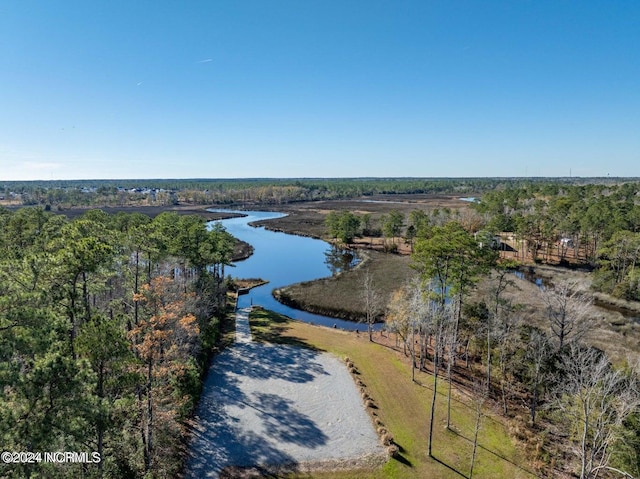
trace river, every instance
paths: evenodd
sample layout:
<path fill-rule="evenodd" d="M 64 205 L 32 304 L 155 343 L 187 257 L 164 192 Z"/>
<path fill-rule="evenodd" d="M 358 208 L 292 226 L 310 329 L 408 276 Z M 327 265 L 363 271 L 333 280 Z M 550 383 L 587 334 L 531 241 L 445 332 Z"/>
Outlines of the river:
<path fill-rule="evenodd" d="M 332 246 L 323 241 L 311 238 L 270 231 L 262 227 L 251 227 L 248 223 L 263 220 L 279 218 L 287 215 L 281 213 L 258 211 L 216 210 L 209 211 L 244 214 L 248 216 L 227 219 L 219 221 L 232 236 L 251 244 L 254 248 L 254 253 L 248 259 L 236 262 L 232 268 L 228 268 L 225 273 L 237 278 L 259 278 L 270 281 L 266 285 L 253 288 L 248 294 L 239 296 L 238 308 L 254 304 L 285 315 L 294 319 L 321 325 L 351 330 L 366 331 L 366 324 L 352 322 L 310 313 L 292 308 L 282 304 L 273 298 L 271 293 L 273 289 L 305 281 L 331 276 L 331 271 L 325 262 L 326 254 Z"/>

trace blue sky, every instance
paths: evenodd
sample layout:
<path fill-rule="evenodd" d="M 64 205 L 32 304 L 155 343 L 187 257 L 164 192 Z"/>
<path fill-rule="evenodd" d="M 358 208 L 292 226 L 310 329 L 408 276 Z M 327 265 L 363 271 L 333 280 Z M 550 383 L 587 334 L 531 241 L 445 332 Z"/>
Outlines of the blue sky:
<path fill-rule="evenodd" d="M 62 1 L 0 0 L 0 180 L 102 178 L 196 178 L 402 176 L 602 176 L 640 176 L 640 1 L 524 1 L 400 1 L 265 0 L 253 1 Z"/>

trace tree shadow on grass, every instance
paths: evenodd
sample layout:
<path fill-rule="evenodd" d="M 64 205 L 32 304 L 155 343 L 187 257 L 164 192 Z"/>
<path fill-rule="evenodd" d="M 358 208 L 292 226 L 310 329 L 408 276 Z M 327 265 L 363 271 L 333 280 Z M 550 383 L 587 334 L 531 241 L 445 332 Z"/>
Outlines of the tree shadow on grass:
<path fill-rule="evenodd" d="M 529 474 L 535 477 L 543 477 L 530 470 L 526 468 L 521 465 L 516 463 L 499 452 L 488 448 L 479 443 L 478 442 L 477 447 L 490 454 L 497 458 L 509 463 L 520 470 Z M 456 430 L 450 429 L 449 431 L 454 434 L 464 439 L 472 444 L 473 440 Z"/>
<path fill-rule="evenodd" d="M 464 474 L 450 465 L 442 461 L 436 457 L 435 456 L 431 456 L 431 460 L 432 459 L 443 466 L 455 473 L 464 478 L 467 478 L 468 476 Z"/>
<path fill-rule="evenodd" d="M 400 463 L 409 467 L 413 467 L 412 463 L 405 457 L 401 454 L 394 455 L 392 459 L 395 460 Z"/>
<path fill-rule="evenodd" d="M 321 352 L 322 350 L 311 345 L 302 339 L 296 337 L 285 335 L 290 329 L 291 318 L 271 311 L 259 309 L 254 309 L 249 316 L 252 338 L 255 341 L 260 343 L 283 344 Z"/>

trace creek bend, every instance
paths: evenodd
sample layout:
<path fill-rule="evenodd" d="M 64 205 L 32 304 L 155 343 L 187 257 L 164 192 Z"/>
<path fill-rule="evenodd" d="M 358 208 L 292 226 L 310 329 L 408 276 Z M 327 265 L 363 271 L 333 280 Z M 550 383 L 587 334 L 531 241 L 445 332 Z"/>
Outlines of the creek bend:
<path fill-rule="evenodd" d="M 293 319 L 330 327 L 336 326 L 343 329 L 365 331 L 367 326 L 363 324 L 310 313 L 289 307 L 277 301 L 272 295 L 272 290 L 297 283 L 331 276 L 331 271 L 325 261 L 331 245 L 321 240 L 266 230 L 264 227 L 253 227 L 248 224 L 257 221 L 284 217 L 286 214 L 276 212 L 211 209 L 212 212 L 233 213 L 241 214 L 246 216 L 215 221 L 210 223 L 220 222 L 231 235 L 252 245 L 254 249 L 253 254 L 247 259 L 233 263 L 233 267 L 227 269 L 225 273 L 235 278 L 262 278 L 270 283 L 251 289 L 248 294 L 238 296 L 238 308 L 244 308 L 254 304 L 287 316 Z"/>

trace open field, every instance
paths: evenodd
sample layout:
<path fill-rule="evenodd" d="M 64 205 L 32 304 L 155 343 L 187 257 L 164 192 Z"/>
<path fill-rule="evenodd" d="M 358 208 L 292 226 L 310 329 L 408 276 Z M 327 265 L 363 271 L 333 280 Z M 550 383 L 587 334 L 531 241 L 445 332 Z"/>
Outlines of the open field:
<path fill-rule="evenodd" d="M 307 473 L 286 475 L 293 478 L 377 479 L 386 478 L 402 479 L 419 478 L 452 478 L 467 477 L 470 463 L 475 412 L 469 396 L 463 391 L 456 390 L 452 410 L 454 432 L 445 430 L 446 410 L 446 382 L 440 379 L 436 407 L 433 450 L 435 458 L 428 458 L 427 448 L 430 402 L 432 397 L 433 377 L 426 373 L 417 373 L 417 384 L 410 381 L 410 366 L 402 354 L 383 345 L 369 342 L 366 335 L 309 325 L 266 311 L 254 311 L 251 316 L 252 335 L 258 340 L 302 344 L 330 352 L 339 357 L 348 356 L 358 369 L 357 379 L 364 384 L 376 407 L 368 409 L 372 420 L 378 419 L 393 436 L 400 449 L 399 456 L 376 469 L 365 468 L 357 470 Z M 480 446 L 473 476 L 477 478 L 522 478 L 547 477 L 534 472 L 524 453 L 507 433 L 507 427 L 487 409 L 488 416 L 483 420 L 479 441 Z"/>

